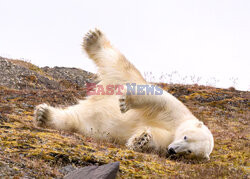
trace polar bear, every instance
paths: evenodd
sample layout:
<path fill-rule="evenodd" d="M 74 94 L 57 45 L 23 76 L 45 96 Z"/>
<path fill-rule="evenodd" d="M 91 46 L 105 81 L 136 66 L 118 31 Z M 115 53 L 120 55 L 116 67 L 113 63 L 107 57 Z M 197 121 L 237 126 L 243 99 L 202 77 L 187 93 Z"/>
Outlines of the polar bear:
<path fill-rule="evenodd" d="M 161 95 L 151 94 L 140 95 L 138 94 L 128 94 L 128 90 L 125 86 L 122 92 L 118 95 L 94 95 L 88 96 L 86 100 L 81 100 L 78 104 L 65 108 L 56 108 L 45 104 L 41 104 L 37 106 L 34 113 L 36 124 L 41 127 L 49 127 L 61 130 L 75 131 L 87 136 L 91 136 L 97 139 L 105 140 L 109 139 L 114 142 L 124 144 L 130 149 L 140 152 L 153 152 L 165 155 L 178 153 L 185 154 L 191 153 L 196 156 L 208 159 L 213 149 L 214 143 L 212 134 L 209 129 L 190 112 L 185 105 L 176 98 L 167 92 L 162 90 Z M 103 33 L 96 29 L 86 34 L 83 41 L 83 48 L 88 55 L 98 67 L 98 73 L 101 80 L 98 85 L 105 86 L 123 85 L 132 83 L 135 84 L 149 85 L 145 80 L 140 73 L 118 50 L 113 47 Z"/>

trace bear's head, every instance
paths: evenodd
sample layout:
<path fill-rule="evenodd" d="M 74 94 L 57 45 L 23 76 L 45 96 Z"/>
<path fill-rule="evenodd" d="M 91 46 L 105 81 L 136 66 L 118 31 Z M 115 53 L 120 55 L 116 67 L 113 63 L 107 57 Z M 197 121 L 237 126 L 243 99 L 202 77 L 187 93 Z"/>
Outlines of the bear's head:
<path fill-rule="evenodd" d="M 213 149 L 214 145 L 213 135 L 212 134 L 208 128 L 202 122 L 195 120 L 189 120 L 191 121 L 187 121 L 182 124 L 177 128 L 174 140 L 168 147 L 168 152 L 170 155 L 173 154 L 179 154 L 177 153 L 184 154 L 191 154 L 195 156 L 205 158 L 209 160 L 209 156 Z"/>

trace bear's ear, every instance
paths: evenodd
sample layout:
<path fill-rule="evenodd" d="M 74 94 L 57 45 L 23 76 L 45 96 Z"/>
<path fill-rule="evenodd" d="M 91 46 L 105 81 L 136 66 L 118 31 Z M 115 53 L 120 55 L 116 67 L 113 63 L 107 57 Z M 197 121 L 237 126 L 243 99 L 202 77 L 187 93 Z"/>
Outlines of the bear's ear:
<path fill-rule="evenodd" d="M 203 122 L 199 121 L 197 124 L 197 127 L 200 128 L 203 126 Z"/>

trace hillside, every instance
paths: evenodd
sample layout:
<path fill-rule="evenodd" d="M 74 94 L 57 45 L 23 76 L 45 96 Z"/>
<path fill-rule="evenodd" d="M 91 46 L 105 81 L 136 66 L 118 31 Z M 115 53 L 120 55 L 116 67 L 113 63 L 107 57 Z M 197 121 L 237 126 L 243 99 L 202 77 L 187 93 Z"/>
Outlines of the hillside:
<path fill-rule="evenodd" d="M 40 68 L 30 63 L 18 60 L 0 58 L 0 177 L 7 176 L 25 177 L 29 178 L 46 177 L 60 178 L 69 172 L 77 168 L 90 165 L 100 165 L 116 161 L 120 161 L 119 178 L 148 178 L 171 177 L 181 178 L 185 177 L 198 178 L 215 178 L 219 177 L 232 178 L 249 178 L 249 144 L 250 93 L 233 89 L 221 89 L 210 87 L 194 85 L 178 85 L 158 84 L 182 101 L 192 112 L 210 128 L 214 136 L 215 144 L 214 152 L 212 152 L 210 161 L 204 161 L 192 160 L 187 157 L 178 158 L 174 157 L 166 158 L 150 154 L 139 153 L 128 150 L 126 147 L 106 142 L 97 141 L 91 138 L 79 134 L 36 127 L 33 122 L 33 111 L 35 106 L 41 103 L 47 103 L 54 106 L 63 105 L 71 105 L 76 103 L 78 99 L 84 99 L 85 95 L 85 83 L 96 81 L 96 76 L 80 69 L 58 67 L 50 68 L 48 67 Z"/>

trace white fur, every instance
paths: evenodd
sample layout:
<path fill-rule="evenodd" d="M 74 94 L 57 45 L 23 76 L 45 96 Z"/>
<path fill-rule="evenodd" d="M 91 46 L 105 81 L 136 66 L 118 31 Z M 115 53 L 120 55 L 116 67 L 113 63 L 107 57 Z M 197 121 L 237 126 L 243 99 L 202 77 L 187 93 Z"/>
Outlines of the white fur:
<path fill-rule="evenodd" d="M 166 153 L 168 148 L 173 147 L 178 154 L 178 148 L 183 148 L 182 152 L 192 149 L 195 154 L 208 158 L 213 148 L 213 137 L 211 133 L 205 125 L 200 123 L 196 118 L 186 107 L 186 106 L 168 92 L 164 91 L 163 95 L 121 96 L 112 95 L 104 96 L 90 96 L 85 100 L 79 101 L 79 104 L 63 109 L 55 108 L 44 104 L 37 106 L 35 113 L 35 118 L 38 123 L 58 129 L 76 131 L 86 135 L 105 140 L 108 139 L 122 144 L 126 144 L 130 148 L 136 148 L 132 145 L 138 145 L 134 142 L 140 137 L 142 133 L 147 133 L 148 144 L 144 140 L 143 144 L 157 152 Z M 125 57 L 117 50 L 112 47 L 104 35 L 104 34 L 97 30 L 86 35 L 83 46 L 84 49 L 87 53 L 94 61 L 99 68 L 99 72 L 101 80 L 100 84 L 104 86 L 110 84 L 122 84 L 135 82 L 138 84 L 147 84 L 137 69 L 127 61 Z M 187 136 L 190 142 L 182 140 L 184 136 Z"/>

